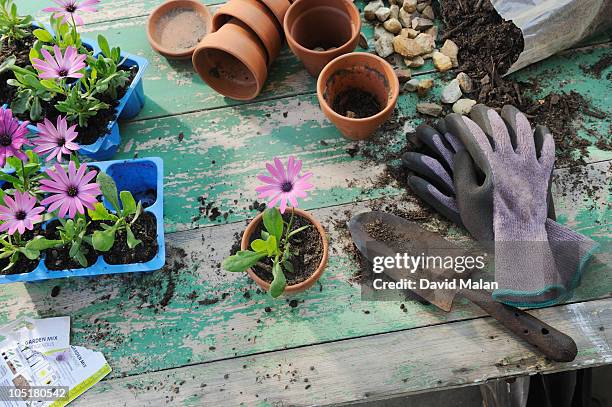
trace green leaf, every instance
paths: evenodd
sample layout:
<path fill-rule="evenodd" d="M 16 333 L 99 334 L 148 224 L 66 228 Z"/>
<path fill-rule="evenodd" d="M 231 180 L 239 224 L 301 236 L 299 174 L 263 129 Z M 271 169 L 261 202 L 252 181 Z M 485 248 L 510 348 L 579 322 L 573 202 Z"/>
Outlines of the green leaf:
<path fill-rule="evenodd" d="M 121 201 L 123 209 L 123 218 L 128 216 L 136 213 L 136 202 L 133 196 L 130 191 L 121 191 L 120 194 Z"/>
<path fill-rule="evenodd" d="M 261 237 L 263 240 L 267 240 L 270 235 L 267 231 L 263 230 L 261 232 Z"/>
<path fill-rule="evenodd" d="M 37 260 L 40 256 L 40 251 L 32 249 L 24 248 L 19 248 L 19 252 L 20 252 L 26 256 L 29 260 Z M 12 256 L 15 257 L 15 255 Z"/>
<path fill-rule="evenodd" d="M 26 250 L 37 251 L 43 251 L 52 248 L 60 246 L 64 243 L 60 240 L 49 240 L 45 238 L 40 237 L 35 239 L 28 242 L 25 247 Z"/>
<path fill-rule="evenodd" d="M 261 239 L 256 239 L 258 240 L 254 240 L 251 244 L 251 249 L 258 253 L 262 253 L 263 252 L 267 253 L 268 249 L 268 245 L 267 242 Z"/>
<path fill-rule="evenodd" d="M 54 39 L 52 35 L 47 31 L 43 29 L 37 29 L 33 31 L 34 36 L 40 40 L 41 41 L 48 43 L 52 43 Z"/>
<path fill-rule="evenodd" d="M 247 250 L 243 250 L 225 259 L 222 264 L 222 268 L 230 272 L 243 272 L 254 265 L 263 258 L 267 257 L 267 253 L 258 253 L 251 251 Z"/>
<path fill-rule="evenodd" d="M 5 206 L 6 204 L 4 198 L 6 195 L 5 191 L 1 189 L 0 190 L 0 205 L 4 205 Z"/>
<path fill-rule="evenodd" d="M 116 184 L 110 176 L 105 173 L 101 171 L 97 176 L 96 181 L 99 185 L 101 191 L 104 196 L 111 204 L 118 213 L 122 212 L 119 203 L 118 194 Z"/>
<path fill-rule="evenodd" d="M 93 235 L 92 241 L 94 249 L 101 252 L 106 252 L 110 250 L 114 244 L 115 239 L 116 229 L 115 228 L 111 228 L 103 231 L 95 231 Z"/>
<path fill-rule="evenodd" d="M 77 260 L 82 267 L 87 267 L 88 265 L 87 259 L 86 258 L 84 254 L 80 251 L 73 256 L 73 258 Z"/>
<path fill-rule="evenodd" d="M 283 220 L 279 210 L 275 207 L 264 210 L 263 219 L 264 225 L 266 229 L 271 235 L 275 236 L 277 242 L 281 242 L 283 231 Z"/>
<path fill-rule="evenodd" d="M 102 35 L 98 35 L 98 44 L 102 52 L 105 56 L 110 58 L 111 56 L 111 52 L 107 39 Z"/>
<path fill-rule="evenodd" d="M 107 209 L 102 203 L 98 202 L 99 203 L 96 203 L 93 211 L 88 209 L 88 213 L 92 220 L 98 221 L 101 220 L 111 220 L 115 221 L 117 218 L 116 216 L 110 213 Z"/>
<path fill-rule="evenodd" d="M 33 98 L 32 103 L 30 107 L 30 119 L 33 121 L 39 121 L 42 117 L 42 107 L 39 98 Z"/>
<path fill-rule="evenodd" d="M 142 241 L 136 238 L 133 233 L 129 225 L 126 225 L 127 239 L 127 243 L 129 248 L 132 249 L 136 247 L 138 245 L 142 243 Z"/>
<path fill-rule="evenodd" d="M 289 273 L 293 274 L 294 272 L 294 267 L 292 263 L 290 261 L 286 260 L 283 262 L 283 266 Z"/>
<path fill-rule="evenodd" d="M 0 173 L 0 180 L 10 183 L 14 186 L 18 185 L 22 185 L 22 184 L 21 180 L 11 175 L 1 172 Z"/>
<path fill-rule="evenodd" d="M 274 298 L 278 297 L 284 292 L 286 285 L 286 279 L 281 267 L 279 263 L 275 263 L 273 267 L 272 272 L 274 278 L 270 286 L 269 294 Z"/>

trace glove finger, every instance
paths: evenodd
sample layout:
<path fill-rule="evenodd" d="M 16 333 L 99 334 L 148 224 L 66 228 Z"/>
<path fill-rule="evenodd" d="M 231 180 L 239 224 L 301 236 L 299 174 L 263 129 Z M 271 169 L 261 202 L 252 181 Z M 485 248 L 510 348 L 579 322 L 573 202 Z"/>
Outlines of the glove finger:
<path fill-rule="evenodd" d="M 454 184 L 451 176 L 445 168 L 441 165 L 439 161 L 431 157 L 421 154 L 413 152 L 408 152 L 402 156 L 402 162 L 406 167 L 420 176 L 426 179 L 447 195 L 454 196 Z"/>
<path fill-rule="evenodd" d="M 515 107 L 510 105 L 504 105 L 501 112 L 501 115 L 507 126 L 514 149 L 517 154 L 533 157 L 536 153 L 536 148 L 534 144 L 534 134 L 530 124 L 526 116 L 519 110 Z"/>
<path fill-rule="evenodd" d="M 459 209 L 463 224 L 473 237 L 480 242 L 485 242 L 489 243 L 494 240 L 493 223 L 493 190 L 491 177 L 485 177 L 481 183 L 481 171 L 477 167 L 467 151 L 464 150 L 457 153 L 455 159 L 454 176 L 457 206 Z"/>
<path fill-rule="evenodd" d="M 486 135 L 495 151 L 505 152 L 508 151 L 513 151 L 513 149 L 509 133 L 506 124 L 496 111 L 482 104 L 476 104 L 470 112 L 470 117 L 482 130 Z"/>
<path fill-rule="evenodd" d="M 445 142 L 443 137 L 439 134 L 437 130 L 427 125 L 419 125 L 416 131 L 417 138 L 435 152 L 438 156 L 442 158 L 447 169 L 452 170 L 454 152 Z"/>
<path fill-rule="evenodd" d="M 479 167 L 486 173 L 490 172 L 489 158 L 493 152 L 491 145 L 485 134 L 479 126 L 470 119 L 455 113 L 450 113 L 445 120 L 450 133 L 458 137 L 461 142 Z"/>
<path fill-rule="evenodd" d="M 543 168 L 552 171 L 555 159 L 555 144 L 553 136 L 547 127 L 539 125 L 537 125 L 534 134 L 534 147 L 537 152 L 537 157 L 538 161 Z"/>
<path fill-rule="evenodd" d="M 446 123 L 444 119 L 438 119 L 435 124 L 435 126 L 438 131 L 442 136 L 447 146 L 449 146 L 451 150 L 455 153 L 465 148 L 463 144 L 459 139 L 459 138 L 454 135 L 450 132 Z"/>
<path fill-rule="evenodd" d="M 420 177 L 414 176 L 408 176 L 408 184 L 413 191 L 422 199 L 431 206 L 439 213 L 457 225 L 462 226 L 461 220 L 455 199 L 452 197 L 444 194 L 433 185 Z"/>

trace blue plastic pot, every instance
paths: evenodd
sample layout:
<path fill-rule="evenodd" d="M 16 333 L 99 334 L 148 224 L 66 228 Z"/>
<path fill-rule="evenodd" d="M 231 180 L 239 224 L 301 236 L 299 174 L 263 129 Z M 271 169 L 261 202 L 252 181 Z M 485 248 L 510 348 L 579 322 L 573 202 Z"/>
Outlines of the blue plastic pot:
<path fill-rule="evenodd" d="M 108 274 L 142 272 L 148 272 L 160 269 L 165 265 L 165 248 L 163 214 L 163 161 L 159 158 L 143 158 L 143 159 L 94 162 L 86 165 L 96 167 L 105 172 L 114 179 L 119 190 L 129 190 L 137 200 L 141 200 L 146 211 L 156 216 L 157 226 L 157 236 L 158 252 L 153 259 L 145 263 L 138 263 L 119 265 L 111 265 L 105 262 L 101 255 L 95 263 L 86 268 L 78 269 L 55 271 L 46 268 L 44 254 L 37 268 L 28 273 L 9 275 L 0 275 L 0 284 L 19 282 L 31 282 L 57 278 L 89 276 Z M 104 202 L 105 206 L 111 210 L 109 203 Z"/>
<path fill-rule="evenodd" d="M 79 154 L 81 154 L 95 160 L 106 160 L 112 158 L 116 152 L 121 142 L 118 119 L 129 119 L 138 115 L 143 108 L 145 100 L 143 82 L 143 76 L 148 64 L 147 59 L 126 53 L 122 53 L 122 57 L 126 59 L 123 65 L 129 67 L 138 66 L 138 70 L 132 82 L 116 108 L 117 120 L 110 122 L 108 126 L 108 133 L 98 138 L 94 144 L 80 146 Z M 100 55 L 101 51 L 96 41 L 83 38 L 82 41 L 85 47 L 93 51 L 94 56 Z M 39 133 L 35 125 L 29 125 L 28 128 L 32 133 Z"/>

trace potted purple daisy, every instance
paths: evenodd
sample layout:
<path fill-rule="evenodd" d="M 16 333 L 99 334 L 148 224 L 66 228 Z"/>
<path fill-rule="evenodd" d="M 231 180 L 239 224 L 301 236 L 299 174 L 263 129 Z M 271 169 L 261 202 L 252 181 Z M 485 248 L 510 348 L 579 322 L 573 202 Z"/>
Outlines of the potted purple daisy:
<path fill-rule="evenodd" d="M 57 117 L 54 123 L 46 118 L 37 126 L 38 136 L 28 143 L 28 122 L 19 122 L 10 109 L 0 108 L 0 162 L 4 170 L 0 173 L 0 283 L 15 281 L 35 281 L 47 278 L 159 269 L 164 262 L 163 233 L 159 233 L 162 222 L 161 203 L 157 204 L 158 210 L 154 213 L 146 207 L 151 204 L 134 198 L 139 194 L 138 188 L 119 190 L 113 177 L 135 179 L 138 184 L 147 184 L 132 173 L 136 166 L 129 161 L 80 164 L 76 158 L 80 145 L 74 142 L 78 137 L 77 125 L 70 126 L 64 116 Z M 151 159 L 137 160 L 142 174 L 156 165 Z M 33 150 L 23 151 L 25 145 L 34 145 Z M 162 181 L 156 176 L 153 182 L 159 187 Z M 41 164 L 43 160 L 50 165 L 44 169 Z M 158 195 L 161 200 L 161 190 L 157 190 Z M 148 192 L 152 186 L 145 185 Z"/>
<path fill-rule="evenodd" d="M 301 174 L 302 162 L 294 157 L 289 157 L 286 166 L 276 157 L 272 163 L 265 164 L 269 174 L 261 174 L 257 178 L 265 184 L 256 188 L 260 199 L 269 199 L 267 204 L 268 208 L 251 222 L 243 234 L 241 242 L 241 250 L 224 260 L 222 267 L 229 272 L 246 272 L 263 289 L 275 298 L 281 295 L 302 292 L 313 286 L 321 276 L 327 264 L 328 258 L 328 241 L 325 231 L 319 222 L 309 213 L 297 208 L 299 199 L 307 198 L 307 191 L 314 186 L 308 182 L 313 173 Z"/>

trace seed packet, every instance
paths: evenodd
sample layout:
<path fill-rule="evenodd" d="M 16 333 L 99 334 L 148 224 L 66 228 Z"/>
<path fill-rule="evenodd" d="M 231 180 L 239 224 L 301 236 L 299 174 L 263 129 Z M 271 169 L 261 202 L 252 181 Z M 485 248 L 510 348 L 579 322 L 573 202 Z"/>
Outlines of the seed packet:
<path fill-rule="evenodd" d="M 70 326 L 70 317 L 61 317 L 38 320 L 23 318 L 0 328 L 0 405 L 10 407 L 63 407 L 82 394 L 111 372 L 111 368 L 101 353 L 77 346 L 71 346 L 69 342 Z"/>

